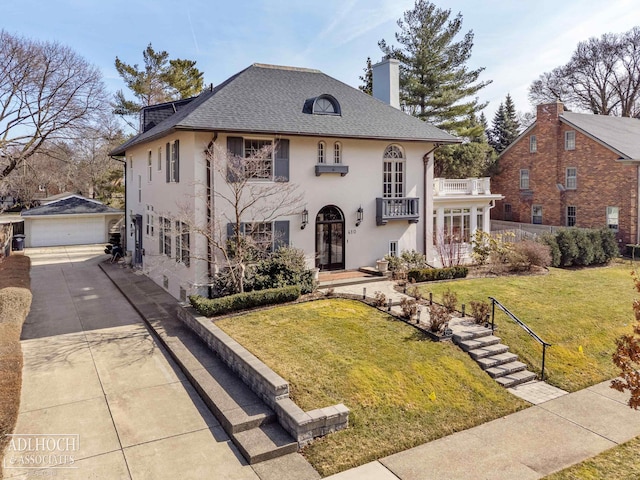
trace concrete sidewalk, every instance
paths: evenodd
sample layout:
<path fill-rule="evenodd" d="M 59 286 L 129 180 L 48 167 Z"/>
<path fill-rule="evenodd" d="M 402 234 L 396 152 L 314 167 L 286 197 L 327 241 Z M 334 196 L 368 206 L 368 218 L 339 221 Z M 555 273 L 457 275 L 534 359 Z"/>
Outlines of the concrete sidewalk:
<path fill-rule="evenodd" d="M 470 479 L 504 479 L 535 480 L 572 465 L 640 435 L 640 412 L 630 409 L 626 404 L 628 397 L 609 388 L 609 381 L 550 401 L 468 430 L 454 434 L 328 478 L 335 480 L 350 480 L 373 479 L 379 480 Z"/>
<path fill-rule="evenodd" d="M 48 249 L 28 249 L 25 253 L 32 258 L 32 309 L 23 327 L 22 342 L 24 362 L 20 411 L 15 433 L 32 437 L 38 433 L 50 439 L 55 434 L 74 434 L 79 439 L 76 450 L 48 452 L 56 455 L 71 454 L 74 462 L 58 461 L 57 467 L 40 470 L 32 468 L 35 464 L 19 464 L 25 457 L 15 452 L 5 451 L 5 478 L 31 478 L 35 476 L 51 476 L 60 479 L 196 479 L 207 478 L 259 480 L 259 476 L 244 460 L 217 421 L 162 347 L 158 345 L 134 310 L 96 264 L 106 258 L 102 245 L 90 247 L 64 247 Z"/>

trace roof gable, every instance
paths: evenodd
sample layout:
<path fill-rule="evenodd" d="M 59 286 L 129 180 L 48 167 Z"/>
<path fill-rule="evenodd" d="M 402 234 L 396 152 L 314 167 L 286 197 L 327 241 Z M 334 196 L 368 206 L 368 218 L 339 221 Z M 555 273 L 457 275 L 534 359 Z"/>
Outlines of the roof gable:
<path fill-rule="evenodd" d="M 124 212 L 108 206 L 98 201 L 90 199 L 77 195 L 72 195 L 48 203 L 37 207 L 22 211 L 20 215 L 24 217 L 35 216 L 58 215 L 101 214 L 105 214 L 109 213 L 116 214 Z"/>
<path fill-rule="evenodd" d="M 379 100 L 316 70 L 255 64 L 235 75 L 213 90 L 208 90 L 166 120 L 114 150 L 112 155 L 123 155 L 127 149 L 135 145 L 158 138 L 176 130 L 196 130 L 263 133 L 281 135 L 299 135 L 415 141 L 427 141 L 445 143 L 456 143 L 461 140 L 423 121 L 402 112 Z M 311 113 L 304 102 L 324 95 L 335 99 L 341 108 L 338 115 L 322 115 Z"/>
<path fill-rule="evenodd" d="M 625 159 L 640 160 L 640 120 L 635 118 L 565 112 L 559 117 L 562 122 L 575 128 L 596 141 L 618 154 Z"/>

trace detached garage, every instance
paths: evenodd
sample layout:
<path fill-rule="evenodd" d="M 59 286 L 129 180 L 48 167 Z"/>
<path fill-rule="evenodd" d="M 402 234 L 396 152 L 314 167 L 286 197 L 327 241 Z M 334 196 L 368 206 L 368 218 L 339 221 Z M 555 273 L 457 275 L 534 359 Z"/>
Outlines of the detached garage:
<path fill-rule="evenodd" d="M 25 228 L 25 241 L 26 247 L 38 247 L 89 244 L 103 243 L 108 241 L 110 231 L 123 217 L 123 212 L 107 206 L 100 202 L 77 195 L 70 195 L 44 204 L 38 207 L 22 211 L 21 215 L 24 220 Z"/>

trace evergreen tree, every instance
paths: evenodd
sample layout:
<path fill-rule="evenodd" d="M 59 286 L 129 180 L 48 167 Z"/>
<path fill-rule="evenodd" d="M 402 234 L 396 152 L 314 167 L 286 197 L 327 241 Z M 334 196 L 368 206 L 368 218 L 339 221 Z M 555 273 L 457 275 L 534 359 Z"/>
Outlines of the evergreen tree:
<path fill-rule="evenodd" d="M 480 104 L 475 94 L 491 81 L 478 82 L 478 78 L 484 69 L 468 70 L 466 63 L 470 57 L 473 44 L 473 31 L 468 31 L 460 41 L 454 41 L 462 27 L 462 16 L 459 12 L 454 18 L 450 19 L 451 11 L 439 9 L 432 3 L 425 0 L 416 0 L 414 9 L 405 12 L 403 18 L 398 20 L 400 31 L 394 36 L 400 47 L 390 46 L 383 38 L 378 45 L 385 54 L 400 61 L 401 75 L 400 74 L 401 101 L 412 114 L 449 132 L 464 137 L 477 136 L 481 127 L 477 122 L 471 131 L 470 115 L 476 115 L 487 104 Z"/>
<path fill-rule="evenodd" d="M 373 93 L 373 81 L 372 64 L 370 56 L 368 57 L 366 62 L 366 66 L 363 70 L 365 74 L 358 78 L 364 83 L 358 87 L 358 88 L 365 93 L 372 95 Z"/>
<path fill-rule="evenodd" d="M 505 150 L 518 136 L 520 132 L 520 125 L 514 103 L 510 95 L 511 94 L 507 94 L 505 102 L 501 103 L 495 114 L 489 136 L 489 144 L 499 153 Z"/>
<path fill-rule="evenodd" d="M 497 167 L 496 161 L 497 156 L 494 150 L 487 141 L 486 130 L 486 119 L 482 113 L 479 118 L 472 114 L 468 119 L 470 126 L 469 130 L 478 132 L 476 136 L 469 137 L 464 143 L 457 145 L 447 145 L 439 147 L 435 152 L 434 165 L 434 177 L 453 178 L 483 177 L 492 175 Z"/>
<path fill-rule="evenodd" d="M 128 88 L 133 94 L 136 100 L 128 100 L 121 89 L 116 93 L 113 106 L 115 114 L 122 116 L 133 127 L 133 122 L 125 118 L 137 115 L 141 108 L 151 105 L 191 97 L 200 93 L 203 87 L 203 74 L 195 67 L 196 61 L 180 59 L 169 59 L 169 54 L 165 51 L 156 52 L 150 43 L 143 52 L 144 67 L 140 69 L 138 64 L 130 65 L 122 62 L 117 56 L 115 62 L 116 69 Z"/>

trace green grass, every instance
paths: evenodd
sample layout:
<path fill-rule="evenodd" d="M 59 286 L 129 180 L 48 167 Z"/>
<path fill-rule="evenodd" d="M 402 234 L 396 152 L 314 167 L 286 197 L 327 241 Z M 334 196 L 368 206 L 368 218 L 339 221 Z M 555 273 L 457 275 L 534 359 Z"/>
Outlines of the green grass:
<path fill-rule="evenodd" d="M 384 313 L 356 301 L 333 299 L 282 307 L 216 321 L 219 326 L 291 383 L 291 398 L 306 411 L 343 402 L 351 410 L 348 429 L 322 438 L 305 448 L 304 454 L 322 475 L 329 475 L 499 417 L 526 407 L 526 403 L 509 394 L 486 375 L 467 355 L 450 343 L 435 343 L 426 339 L 422 333 Z"/>
<path fill-rule="evenodd" d="M 469 304 L 470 300 L 487 300 L 487 296 L 493 296 L 523 321 L 544 340 L 554 345 L 548 349 L 545 371 L 549 383 L 569 391 L 574 391 L 614 377 L 618 374 L 611 360 L 616 338 L 623 334 L 631 332 L 633 321 L 632 303 L 637 294 L 634 289 L 629 264 L 615 264 L 611 266 L 576 270 L 550 269 L 548 275 L 516 276 L 493 278 L 479 278 L 420 286 L 422 293 L 433 292 L 434 301 L 441 301 L 443 292 L 450 289 L 457 294 L 459 303 Z M 497 335 L 535 371 L 540 372 L 542 353 L 542 347 L 502 312 L 496 308 Z"/>
<path fill-rule="evenodd" d="M 617 446 L 583 462 L 546 477 L 545 480 L 596 480 L 605 479 L 628 480 L 637 480 L 640 476 L 640 461 L 638 461 L 638 453 L 640 450 L 640 436 L 630 441 L 621 445 Z"/>

